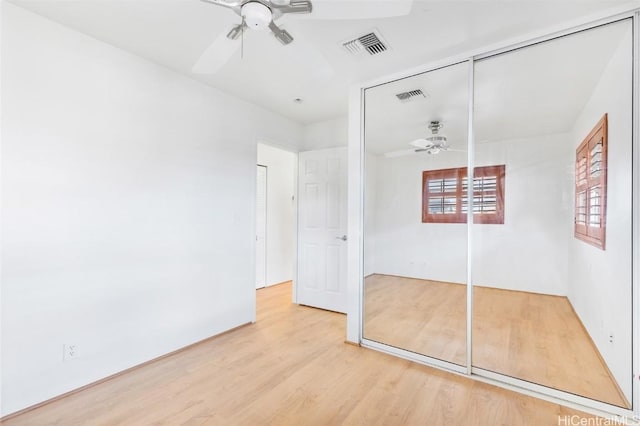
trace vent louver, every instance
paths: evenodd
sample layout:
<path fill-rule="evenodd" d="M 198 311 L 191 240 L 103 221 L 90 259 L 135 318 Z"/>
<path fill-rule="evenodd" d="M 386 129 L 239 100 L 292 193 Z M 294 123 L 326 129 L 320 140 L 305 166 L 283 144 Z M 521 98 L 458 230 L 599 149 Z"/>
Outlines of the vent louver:
<path fill-rule="evenodd" d="M 387 51 L 388 47 L 376 32 L 372 32 L 351 40 L 347 41 L 342 44 L 345 50 L 351 54 L 357 55 L 366 51 L 371 55 L 375 55 Z"/>
<path fill-rule="evenodd" d="M 396 97 L 402 102 L 407 102 L 411 101 L 424 99 L 428 97 L 427 96 L 421 89 L 415 89 L 417 90 L 413 90 L 396 94 Z"/>

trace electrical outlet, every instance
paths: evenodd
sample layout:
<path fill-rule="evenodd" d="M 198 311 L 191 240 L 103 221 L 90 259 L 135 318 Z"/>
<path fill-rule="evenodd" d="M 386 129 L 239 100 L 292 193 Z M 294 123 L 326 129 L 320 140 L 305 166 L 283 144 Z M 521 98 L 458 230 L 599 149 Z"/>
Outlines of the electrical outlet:
<path fill-rule="evenodd" d="M 614 343 L 614 334 L 613 332 L 609 332 L 608 339 L 609 339 L 609 343 Z"/>
<path fill-rule="evenodd" d="M 63 361 L 69 361 L 74 359 L 78 357 L 78 346 L 75 344 L 63 344 Z"/>

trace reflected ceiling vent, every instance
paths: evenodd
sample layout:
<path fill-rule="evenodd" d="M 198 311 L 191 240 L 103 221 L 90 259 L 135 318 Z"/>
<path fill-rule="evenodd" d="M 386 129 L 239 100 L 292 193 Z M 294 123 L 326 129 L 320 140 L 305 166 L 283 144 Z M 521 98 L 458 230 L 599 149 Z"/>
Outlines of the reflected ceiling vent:
<path fill-rule="evenodd" d="M 390 49 L 384 41 L 377 30 L 376 30 L 351 40 L 342 43 L 343 48 L 352 55 L 359 55 L 367 51 L 371 55 L 376 55 Z"/>
<path fill-rule="evenodd" d="M 421 89 L 418 89 L 400 93 L 395 95 L 398 99 L 400 101 L 404 103 L 414 101 L 424 100 L 428 98 L 428 95 L 424 93 Z"/>

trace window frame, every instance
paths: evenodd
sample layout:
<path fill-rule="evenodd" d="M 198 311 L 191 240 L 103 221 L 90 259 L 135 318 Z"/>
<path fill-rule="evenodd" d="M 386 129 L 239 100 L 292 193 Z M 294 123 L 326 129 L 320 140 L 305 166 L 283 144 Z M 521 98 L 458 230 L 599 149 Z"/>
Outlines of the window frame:
<path fill-rule="evenodd" d="M 608 114 L 605 113 L 576 149 L 574 180 L 574 237 L 602 250 L 606 249 L 606 217 L 607 195 L 608 153 Z M 599 226 L 591 226 L 591 202 L 592 198 L 588 195 L 596 188 L 600 188 L 600 201 L 598 214 L 599 218 Z M 592 160 L 593 149 L 598 143 L 602 144 L 600 166 L 600 175 L 592 178 L 589 173 Z M 581 162 L 584 158 L 584 177 L 582 179 Z M 580 203 L 580 197 L 584 193 L 584 202 Z M 584 216 L 584 220 L 580 220 L 579 216 Z"/>
<path fill-rule="evenodd" d="M 467 195 L 467 190 L 462 181 L 467 178 L 467 167 L 446 169 L 430 170 L 423 171 L 422 180 L 422 223 L 467 223 L 467 212 L 463 210 L 463 203 Z M 505 165 L 477 167 L 474 170 L 474 179 L 486 177 L 496 177 L 496 188 L 495 192 L 496 202 L 496 212 L 488 214 L 474 213 L 474 224 L 504 224 L 504 213 L 505 175 L 506 169 Z M 429 199 L 434 193 L 442 197 L 455 198 L 456 213 L 440 214 L 429 213 Z M 455 191 L 431 192 L 427 183 L 431 180 L 439 180 L 442 179 L 456 179 Z M 478 196 L 483 196 L 487 191 L 474 191 L 474 200 Z"/>

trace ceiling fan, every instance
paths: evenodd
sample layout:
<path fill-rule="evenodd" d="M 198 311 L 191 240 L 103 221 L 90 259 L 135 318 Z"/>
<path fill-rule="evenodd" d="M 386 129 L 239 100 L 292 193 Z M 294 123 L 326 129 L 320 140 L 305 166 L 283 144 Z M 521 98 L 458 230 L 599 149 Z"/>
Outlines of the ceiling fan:
<path fill-rule="evenodd" d="M 304 14 L 311 13 L 313 9 L 312 2 L 309 0 L 213 0 L 202 0 L 202 1 L 231 9 L 242 18 L 242 22 L 236 25 L 227 33 L 226 37 L 231 40 L 237 40 L 245 29 L 262 30 L 269 28 L 277 40 L 286 45 L 292 42 L 293 38 L 287 31 L 280 28 L 275 21 L 285 14 Z"/>
<path fill-rule="evenodd" d="M 437 154 L 443 151 L 458 151 L 465 152 L 460 150 L 451 149 L 447 141 L 447 137 L 438 133 L 445 126 L 438 120 L 434 120 L 429 123 L 428 127 L 431 132 L 431 134 L 423 138 L 417 139 L 409 143 L 415 148 L 388 152 L 383 155 L 386 157 L 391 158 L 424 152 L 431 155 Z"/>
<path fill-rule="evenodd" d="M 408 15 L 414 0 L 363 0 L 355 1 L 333 0 L 300 0 L 201 0 L 201 1 L 229 9 L 242 18 L 240 23 L 233 25 L 229 31 L 221 33 L 205 51 L 193 67 L 192 72 L 199 74 L 213 74 L 230 60 L 231 56 L 241 47 L 240 39 L 245 30 L 254 30 L 261 31 L 269 29 L 273 36 L 283 45 L 289 45 L 294 41 L 294 37 L 275 22 L 286 15 L 306 15 L 313 19 L 372 19 Z"/>

